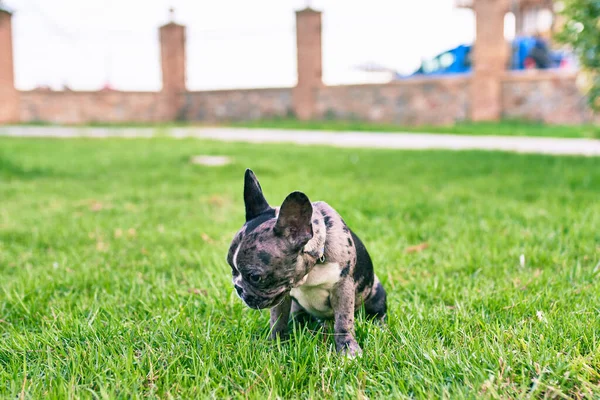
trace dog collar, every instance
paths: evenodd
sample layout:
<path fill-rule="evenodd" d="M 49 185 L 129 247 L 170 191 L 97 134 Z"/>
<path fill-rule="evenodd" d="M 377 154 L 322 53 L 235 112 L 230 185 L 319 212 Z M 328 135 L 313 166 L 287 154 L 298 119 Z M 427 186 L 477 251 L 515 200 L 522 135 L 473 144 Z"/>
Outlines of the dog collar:
<path fill-rule="evenodd" d="M 308 254 L 312 258 L 316 259 L 316 263 L 319 264 L 325 263 L 325 249 L 326 248 L 322 247 L 317 251 L 310 251 L 304 250 L 304 253 Z"/>
<path fill-rule="evenodd" d="M 318 263 L 322 264 L 325 263 L 325 250 L 324 245 L 320 250 L 319 255 L 320 253 L 317 263 Z"/>

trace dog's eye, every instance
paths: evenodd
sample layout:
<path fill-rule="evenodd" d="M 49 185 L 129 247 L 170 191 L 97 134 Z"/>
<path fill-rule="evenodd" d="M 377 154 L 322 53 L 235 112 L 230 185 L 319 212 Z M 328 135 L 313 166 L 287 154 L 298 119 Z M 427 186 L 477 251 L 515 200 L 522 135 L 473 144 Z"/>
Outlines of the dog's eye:
<path fill-rule="evenodd" d="M 261 276 L 258 274 L 254 273 L 250 273 L 248 277 L 251 282 L 256 283 L 260 282 L 261 280 Z"/>

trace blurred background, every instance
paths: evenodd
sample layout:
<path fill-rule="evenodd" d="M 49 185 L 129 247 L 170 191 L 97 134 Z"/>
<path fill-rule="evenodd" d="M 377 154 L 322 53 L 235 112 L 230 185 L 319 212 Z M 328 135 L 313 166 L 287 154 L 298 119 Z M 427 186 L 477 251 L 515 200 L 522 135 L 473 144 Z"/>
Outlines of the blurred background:
<path fill-rule="evenodd" d="M 73 0 L 1 0 L 0 4 L 0 70 L 1 122 L 45 122 L 75 124 L 94 122 L 164 122 L 168 121 L 213 122 L 282 118 L 359 120 L 406 125 L 442 125 L 468 120 L 522 119 L 557 124 L 578 124 L 598 121 L 588 106 L 578 84 L 578 62 L 570 48 L 553 40 L 556 33 L 561 31 L 566 19 L 557 14 L 565 7 L 562 1 L 540 0 L 439 0 L 401 1 L 386 0 L 333 2 L 325 0 L 259 1 L 226 0 L 210 3 L 180 0 L 80 2 Z"/>

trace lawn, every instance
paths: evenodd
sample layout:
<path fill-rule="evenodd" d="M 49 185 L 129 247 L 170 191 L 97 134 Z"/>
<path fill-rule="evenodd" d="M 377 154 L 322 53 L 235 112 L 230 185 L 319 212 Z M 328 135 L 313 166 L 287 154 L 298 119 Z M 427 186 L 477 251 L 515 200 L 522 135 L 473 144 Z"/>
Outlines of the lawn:
<path fill-rule="evenodd" d="M 575 138 L 593 138 L 600 139 L 600 125 L 579 125 L 567 126 L 547 125 L 540 123 L 521 121 L 505 121 L 496 123 L 490 122 L 458 122 L 454 125 L 444 126 L 404 126 L 356 121 L 323 120 L 319 121 L 300 121 L 293 119 L 273 119 L 232 123 L 231 126 L 257 128 L 296 129 L 309 130 L 349 131 L 366 132 L 404 132 L 427 133 L 456 134 L 482 136 L 519 136 L 542 137 Z"/>
<path fill-rule="evenodd" d="M 365 398 L 444 398 L 600 397 L 600 160 L 593 158 L 556 157 L 478 152 L 412 152 L 218 143 L 175 139 L 44 140 L 0 138 L 0 398 Z M 297 189 L 333 205 L 367 245 L 389 297 L 389 324 L 383 329 L 358 317 L 357 338 L 365 352 L 363 358 L 348 360 L 336 356 L 331 335 L 298 325 L 288 343 L 268 342 L 268 312 L 248 309 L 234 294 L 225 258 L 229 242 L 243 221 L 242 180 L 245 167 L 253 167 L 272 205 L 281 202 L 287 193 Z M 224 167 L 204 167 L 190 163 L 190 157 L 200 154 L 229 155 L 235 163 Z"/>

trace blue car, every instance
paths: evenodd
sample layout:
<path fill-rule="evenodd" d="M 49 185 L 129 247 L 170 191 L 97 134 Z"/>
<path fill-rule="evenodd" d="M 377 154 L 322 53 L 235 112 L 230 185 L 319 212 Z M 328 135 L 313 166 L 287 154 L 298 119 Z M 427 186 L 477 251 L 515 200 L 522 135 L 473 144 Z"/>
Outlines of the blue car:
<path fill-rule="evenodd" d="M 425 75 L 430 76 L 467 73 L 472 69 L 471 60 L 472 45 L 461 45 L 459 46 L 444 52 L 429 60 L 423 61 L 419 69 L 412 74 L 412 76 Z"/>
<path fill-rule="evenodd" d="M 550 51 L 546 43 L 541 39 L 534 37 L 518 37 L 512 43 L 512 54 L 510 68 L 512 70 L 521 70 L 531 68 L 538 68 L 542 69 L 551 68 L 560 68 L 563 64 L 564 56 L 562 53 Z M 472 45 L 461 45 L 444 52 L 429 60 L 423 61 L 418 70 L 414 72 L 411 76 L 434 76 L 454 74 L 463 74 L 471 72 L 472 68 Z"/>

